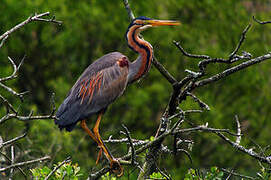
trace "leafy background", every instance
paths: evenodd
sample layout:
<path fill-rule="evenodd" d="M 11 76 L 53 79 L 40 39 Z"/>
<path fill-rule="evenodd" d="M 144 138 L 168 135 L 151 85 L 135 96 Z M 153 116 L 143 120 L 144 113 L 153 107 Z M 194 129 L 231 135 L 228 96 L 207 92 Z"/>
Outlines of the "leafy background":
<path fill-rule="evenodd" d="M 92 0 L 57 0 L 27 0 L 23 1 L 11 0 L 2 0 L 0 7 L 0 35 L 35 12 L 41 12 L 50 11 L 60 20 L 64 22 L 62 26 L 43 23 L 32 23 L 12 34 L 0 52 L 0 76 L 2 77 L 10 73 L 12 69 L 6 57 L 10 56 L 18 62 L 23 56 L 27 56 L 18 78 L 9 84 L 18 91 L 30 91 L 23 104 L 0 88 L 0 92 L 19 108 L 21 113 L 27 115 L 30 110 L 34 110 L 35 114 L 50 114 L 50 97 L 54 91 L 57 108 L 60 105 L 72 85 L 87 66 L 96 59 L 105 54 L 114 51 L 118 51 L 127 55 L 132 62 L 138 56 L 127 47 L 124 36 L 129 20 L 122 1 Z M 185 76 L 184 69 L 197 70 L 198 60 L 185 58 L 173 44 L 172 40 L 180 41 L 188 52 L 226 58 L 235 47 L 243 30 L 248 23 L 254 24 L 248 34 L 245 44 L 241 49 L 250 52 L 254 57 L 267 53 L 270 49 L 271 38 L 269 25 L 261 26 L 252 21 L 253 14 L 260 19 L 266 20 L 270 19 L 271 2 L 267 0 L 230 0 L 226 1 L 200 0 L 151 0 L 147 1 L 131 1 L 130 5 L 137 16 L 142 15 L 159 19 L 181 20 L 183 26 L 175 27 L 154 28 L 144 32 L 144 38 L 153 44 L 156 57 L 173 75 L 180 79 Z M 234 115 L 238 115 L 242 125 L 243 134 L 242 145 L 247 146 L 257 146 L 252 142 L 256 142 L 262 146 L 267 146 L 270 141 L 270 133 L 271 121 L 269 121 L 271 104 L 270 85 L 271 62 L 268 61 L 237 73 L 221 81 L 197 90 L 195 94 L 210 106 L 211 111 L 198 115 L 189 116 L 191 121 L 200 124 L 208 122 L 211 127 L 235 129 Z M 100 127 L 102 136 L 105 140 L 111 135 L 116 138 L 122 137 L 118 132 L 122 130 L 121 123 L 125 124 L 131 132 L 133 138 L 146 139 L 154 135 L 159 123 L 159 119 L 167 104 L 171 89 L 168 83 L 155 68 L 151 68 L 149 74 L 140 81 L 128 87 L 124 95 L 111 106 L 104 117 Z M 28 152 L 19 159 L 23 160 L 48 154 L 54 159 L 47 166 L 62 160 L 71 155 L 74 162 L 78 163 L 85 178 L 92 168 L 97 169 L 103 165 L 96 166 L 95 161 L 98 153 L 95 143 L 78 127 L 72 132 L 60 132 L 53 122 L 40 120 L 31 122 L 31 128 L 27 138 L 16 144 L 18 152 Z M 240 153 L 213 135 L 205 133 L 190 134 L 184 137 L 195 141 L 191 153 L 193 165 L 185 155 L 167 156 L 161 159 L 160 166 L 166 169 L 176 179 L 184 177 L 184 173 L 190 168 L 199 168 L 204 169 L 215 165 L 219 167 L 233 167 L 240 172 L 249 175 L 254 174 L 260 167 L 253 159 Z M 7 140 L 21 133 L 25 124 L 12 119 L 0 126 L 0 135 Z M 111 146 L 114 156 L 122 156 L 126 151 L 126 146 Z M 227 68 L 232 65 L 216 65 L 207 69 L 210 75 Z M 194 108 L 195 104 L 189 100 L 180 107 L 184 109 Z M 0 111 L 1 117 L 6 112 L 1 104 Z M 166 144 L 171 147 L 173 141 L 169 139 Z M 126 174 L 134 169 L 126 168 Z M 90 119 L 93 126 L 95 117 Z M 136 176 L 137 169 L 132 175 Z"/>

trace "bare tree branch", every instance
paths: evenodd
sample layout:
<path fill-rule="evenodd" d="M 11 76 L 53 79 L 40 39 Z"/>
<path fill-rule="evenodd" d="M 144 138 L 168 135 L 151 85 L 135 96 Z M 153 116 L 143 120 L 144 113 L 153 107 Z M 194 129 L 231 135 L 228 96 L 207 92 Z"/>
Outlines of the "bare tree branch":
<path fill-rule="evenodd" d="M 130 137 L 130 133 L 127 127 L 123 124 L 122 125 L 123 129 L 124 128 L 126 136 L 127 136 L 131 149 L 131 154 L 132 156 L 131 161 L 131 165 L 134 165 L 136 161 L 135 147 L 134 147 L 131 136 Z"/>
<path fill-rule="evenodd" d="M 23 96 L 26 92 L 21 93 L 17 93 L 16 91 L 9 87 L 0 82 L 0 86 L 5 89 L 10 93 L 13 95 L 17 96 L 18 97 L 22 100 Z"/>
<path fill-rule="evenodd" d="M 248 176 L 247 176 L 240 174 L 236 173 L 232 171 L 226 170 L 228 169 L 221 168 L 222 171 L 228 173 L 229 173 L 235 176 L 247 179 L 251 179 L 252 180 L 256 179 L 256 178 Z"/>
<path fill-rule="evenodd" d="M 184 55 L 191 58 L 204 59 L 211 59 L 210 56 L 205 55 L 201 55 L 191 54 L 185 51 L 184 48 L 179 44 L 181 43 L 174 40 L 173 42 L 176 46 L 183 54 Z"/>
<path fill-rule="evenodd" d="M 123 0 L 124 4 L 125 7 L 128 13 L 128 15 L 130 19 L 131 20 L 135 19 L 135 17 L 130 7 L 128 0 Z"/>
<path fill-rule="evenodd" d="M 247 149 L 240 145 L 232 141 L 221 133 L 219 132 L 215 133 L 225 141 L 231 145 L 235 148 L 244 153 L 247 154 L 256 159 L 267 164 L 271 165 L 271 158 L 263 156 L 261 156 L 257 153 L 252 150 L 254 149 Z"/>
<path fill-rule="evenodd" d="M 97 180 L 103 175 L 110 171 L 110 168 L 109 167 L 105 167 L 100 170 L 96 172 L 90 174 L 87 180 Z"/>
<path fill-rule="evenodd" d="M 33 112 L 31 111 L 28 116 L 24 116 L 19 114 L 18 110 L 16 110 L 15 106 L 6 98 L 0 94 L 0 101 L 4 106 L 6 110 L 6 114 L 0 117 L 0 124 L 4 123 L 7 120 L 14 118 L 14 119 L 26 122 L 31 120 L 42 119 L 57 119 L 54 115 L 55 111 L 54 96 L 52 96 L 51 105 L 52 103 L 52 111 L 50 115 L 37 116 L 33 116 Z M 12 144 L 10 153 L 12 158 L 10 158 L 0 151 L 1 155 L 5 157 L 6 161 L 9 165 L 5 167 L 1 165 L 0 172 L 9 171 L 9 179 L 12 179 L 14 172 L 15 168 L 18 168 L 25 178 L 26 179 L 28 178 L 21 168 L 23 166 L 27 166 L 27 165 L 43 161 L 49 160 L 51 157 L 47 156 L 40 158 L 23 162 L 16 163 L 14 146 Z M 60 25 L 63 22 L 55 20 L 54 16 L 48 19 L 44 19 L 45 16 L 49 16 L 50 12 L 45 12 L 47 13 L 36 14 L 27 18 L 26 20 L 10 29 L 0 36 L 0 48 L 2 47 L 10 35 L 27 24 L 31 22 L 38 21 L 56 23 Z M 26 56 L 24 56 L 21 61 L 17 66 L 14 61 L 10 56 L 8 59 L 13 68 L 12 73 L 8 76 L 4 77 L 0 77 L 0 88 L 5 90 L 13 96 L 18 97 L 23 102 L 24 93 L 28 92 L 23 92 L 19 93 L 11 87 L 5 84 L 6 82 L 16 78 L 19 71 L 24 61 Z M 4 147 L 14 143 L 23 138 L 27 135 L 29 127 L 29 123 L 25 123 L 26 129 L 23 134 L 12 139 L 4 142 L 1 137 L 0 147 L 1 151 L 3 147 Z"/>
<path fill-rule="evenodd" d="M 10 119 L 15 118 L 20 121 L 24 121 L 24 122 L 36 120 L 46 120 L 57 119 L 56 116 L 49 114 L 51 115 L 43 115 L 33 116 L 33 112 L 29 112 L 31 113 L 27 116 L 20 116 L 16 114 L 13 113 L 7 114 L 3 117 L 0 120 L 0 124 L 4 123 L 5 121 Z"/>
<path fill-rule="evenodd" d="M 236 115 L 235 114 L 235 118 L 237 125 L 237 134 L 238 136 L 236 138 L 236 144 L 238 144 L 239 145 L 241 141 L 241 127 L 238 116 Z"/>
<path fill-rule="evenodd" d="M 0 168 L 0 172 L 3 172 L 12 168 L 14 168 L 24 166 L 35 163 L 48 160 L 51 159 L 50 156 L 46 156 L 44 157 L 28 161 L 17 163 L 11 165 L 3 168 Z"/>
<path fill-rule="evenodd" d="M 230 54 L 229 58 L 230 60 L 233 59 L 236 54 L 240 48 L 246 37 L 246 33 L 247 33 L 251 26 L 251 24 L 249 24 L 242 33 L 241 37 L 238 44 L 237 45 L 234 51 Z"/>
<path fill-rule="evenodd" d="M 271 21 L 261 21 L 255 18 L 257 17 L 253 16 L 253 20 L 258 23 L 261 24 L 267 24 L 271 23 Z"/>
<path fill-rule="evenodd" d="M 255 64 L 263 62 L 263 61 L 271 59 L 271 53 L 267 53 L 267 54 L 260 56 L 242 63 L 231 68 L 227 69 L 224 71 L 220 73 L 214 75 L 208 78 L 195 82 L 195 84 L 193 84 L 193 89 L 197 87 L 203 86 L 213 82 L 217 81 L 234 73 L 246 68 Z"/>
<path fill-rule="evenodd" d="M 4 43 L 10 35 L 10 34 L 26 25 L 27 24 L 31 22 L 36 21 L 49 22 L 56 23 L 60 25 L 63 23 L 60 21 L 55 20 L 55 19 L 54 15 L 51 19 L 43 19 L 44 16 L 49 16 L 50 14 L 50 12 L 44 12 L 46 13 L 36 14 L 33 16 L 28 17 L 26 20 L 20 23 L 14 27 L 7 31 L 3 34 L 0 37 L 1 42 L 0 44 L 0 48 L 2 47 Z"/>
<path fill-rule="evenodd" d="M 198 103 L 200 107 L 200 108 L 205 109 L 209 111 L 210 110 L 209 106 L 198 98 L 196 98 L 198 97 L 193 94 L 189 92 L 188 91 L 188 95 L 192 97 L 194 101 Z"/>
<path fill-rule="evenodd" d="M 12 160 L 5 154 L 0 151 L 0 154 L 3 156 L 12 164 Z M 27 176 L 23 170 L 22 171 L 21 167 L 17 167 L 19 170 L 23 175 L 26 180 L 27 180 Z"/>
<path fill-rule="evenodd" d="M 215 133 L 220 132 L 227 133 L 233 136 L 238 136 L 240 135 L 230 132 L 230 130 L 226 129 L 222 129 L 210 128 L 206 125 L 201 125 L 193 128 L 181 129 L 174 131 L 170 132 L 173 134 L 175 134 L 189 132 L 201 131 L 208 132 L 217 132 Z"/>
<path fill-rule="evenodd" d="M 26 124 L 26 129 L 25 129 L 23 134 L 12 139 L 7 141 L 0 144 L 0 146 L 1 144 L 0 149 L 3 147 L 13 143 L 23 138 L 27 135 L 29 128 L 29 124 Z"/>
<path fill-rule="evenodd" d="M 11 164 L 14 164 L 14 146 L 11 146 Z M 9 178 L 9 180 L 12 180 L 13 172 L 14 172 L 14 168 L 11 168 Z"/>
<path fill-rule="evenodd" d="M 0 93 L 0 101 L 1 99 L 4 104 L 5 104 L 6 108 L 6 112 L 7 114 L 11 111 L 10 110 L 15 113 L 16 113 L 16 111 L 13 106 L 9 103 L 7 99 L 5 99 Z"/>
<path fill-rule="evenodd" d="M 159 61 L 156 61 L 158 60 L 154 57 L 152 61 L 153 64 L 158 70 L 168 81 L 169 82 L 172 84 L 177 83 L 177 81 L 166 69 Z"/>
<path fill-rule="evenodd" d="M 104 143 L 124 143 L 128 144 L 130 143 L 128 139 L 129 138 L 116 139 L 112 139 L 111 136 L 106 140 L 104 140 Z M 145 140 L 131 139 L 133 144 L 133 146 L 141 146 L 149 142 L 149 140 Z"/>
<path fill-rule="evenodd" d="M 2 78 L 0 78 L 0 82 L 2 82 L 13 79 L 14 78 L 16 78 L 16 74 L 19 70 L 24 61 L 26 56 L 25 55 L 18 66 L 17 67 L 13 60 L 9 57 L 8 58 L 11 63 L 13 67 L 13 72 L 10 76 Z"/>
<path fill-rule="evenodd" d="M 7 39 L 8 39 L 9 35 L 6 35 L 2 40 L 0 44 L 0 49 L 4 44 Z"/>
<path fill-rule="evenodd" d="M 48 180 L 58 169 L 66 163 L 70 162 L 71 161 L 71 157 L 68 157 L 63 161 L 50 172 L 44 179 L 44 180 Z"/>

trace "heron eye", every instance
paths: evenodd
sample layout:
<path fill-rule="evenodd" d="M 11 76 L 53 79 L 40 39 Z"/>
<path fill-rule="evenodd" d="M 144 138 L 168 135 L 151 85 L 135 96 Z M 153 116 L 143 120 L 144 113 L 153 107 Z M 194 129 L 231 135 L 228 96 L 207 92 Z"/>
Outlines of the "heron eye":
<path fill-rule="evenodd" d="M 143 20 L 142 23 L 142 25 L 147 25 L 149 23 L 147 21 Z"/>

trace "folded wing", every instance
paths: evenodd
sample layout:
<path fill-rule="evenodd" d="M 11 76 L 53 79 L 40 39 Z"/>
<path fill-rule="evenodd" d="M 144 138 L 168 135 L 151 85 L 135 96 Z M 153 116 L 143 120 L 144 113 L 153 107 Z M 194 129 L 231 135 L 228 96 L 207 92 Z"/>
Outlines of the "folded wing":
<path fill-rule="evenodd" d="M 66 130 L 71 131 L 79 120 L 85 119 L 89 117 L 93 114 L 95 114 L 102 110 L 105 110 L 109 104 L 110 104 L 123 93 L 127 85 L 128 66 L 120 66 L 118 62 L 121 59 L 127 57 L 119 53 L 111 53 L 104 56 L 96 61 L 88 67 L 82 75 L 77 81 L 70 91 L 67 97 L 61 105 L 58 110 L 56 114 L 58 120 L 54 121 L 59 127 L 61 129 L 65 128 Z"/>

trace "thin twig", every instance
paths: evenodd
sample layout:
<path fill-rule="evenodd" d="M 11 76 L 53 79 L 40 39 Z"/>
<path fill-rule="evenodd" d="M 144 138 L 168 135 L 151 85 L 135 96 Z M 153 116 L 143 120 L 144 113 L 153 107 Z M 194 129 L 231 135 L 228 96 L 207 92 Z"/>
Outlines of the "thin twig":
<path fill-rule="evenodd" d="M 55 102 L 55 98 L 54 100 L 55 96 L 55 93 L 52 93 L 51 100 L 51 102 L 52 110 L 50 115 L 53 116 L 55 113 L 56 109 Z"/>
<path fill-rule="evenodd" d="M 96 172 L 90 174 L 87 180 L 97 180 L 103 175 L 110 171 L 110 168 L 109 167 L 105 167 Z"/>
<path fill-rule="evenodd" d="M 0 44 L 0 49 L 4 44 L 7 39 L 8 39 L 9 35 L 6 35 L 2 40 Z"/>
<path fill-rule="evenodd" d="M 172 132 L 172 134 L 176 134 L 188 132 L 202 131 L 206 132 L 204 131 L 209 132 L 216 132 L 216 133 L 220 132 L 227 133 L 233 136 L 239 136 L 236 134 L 229 131 L 231 130 L 226 129 L 222 129 L 210 128 L 205 125 L 200 125 L 202 126 L 192 127 L 194 128 L 180 129 Z"/>
<path fill-rule="evenodd" d="M 27 116 L 20 116 L 16 114 L 10 113 L 12 114 L 8 114 L 1 118 L 0 120 L 0 124 L 4 123 L 5 121 L 10 119 L 15 118 L 20 121 L 24 121 L 24 122 L 36 120 L 44 120 L 57 119 L 55 115 L 49 114 L 51 115 L 46 115 L 42 116 L 42 115 L 37 116 L 33 116 L 31 113 Z"/>
<path fill-rule="evenodd" d="M 28 131 L 29 127 L 28 129 L 28 125 L 27 123 L 27 127 L 25 131 L 22 135 L 16 137 L 8 141 L 2 143 L 2 146 L 0 146 L 0 149 L 5 146 L 13 143 L 23 138 L 27 135 Z"/>
<path fill-rule="evenodd" d="M 130 19 L 131 20 L 135 19 L 135 17 L 130 7 L 128 0 L 123 0 L 125 8 L 126 8 L 128 15 Z"/>
<path fill-rule="evenodd" d="M 19 170 L 23 175 L 25 179 L 26 180 L 27 180 L 27 176 L 23 170 L 22 171 L 21 167 L 15 167 L 19 169 Z M 10 163 L 12 162 L 10 158 L 5 154 L 0 151 L 0 154 L 6 158 Z"/>
<path fill-rule="evenodd" d="M 252 179 L 252 180 L 256 179 L 256 178 L 248 176 L 233 172 L 233 169 L 232 171 L 226 170 L 228 169 L 221 168 L 222 171 L 233 175 L 239 177 L 247 179 Z"/>
<path fill-rule="evenodd" d="M 129 142 L 128 138 L 116 139 L 111 139 L 110 137 L 106 140 L 104 140 L 104 143 L 124 143 L 128 144 Z M 133 145 L 136 146 L 140 146 L 144 145 L 150 141 L 148 140 L 144 140 L 132 139 Z"/>
<path fill-rule="evenodd" d="M 1 136 L 0 137 L 0 149 L 1 149 L 3 142 L 3 140 Z"/>
<path fill-rule="evenodd" d="M 172 132 L 176 131 L 174 130 L 179 127 L 181 123 L 182 124 L 184 121 L 184 117 L 181 117 L 172 127 L 170 131 Z"/>
<path fill-rule="evenodd" d="M 7 86 L 0 82 L 0 86 L 5 89 L 13 95 L 18 96 L 22 101 L 23 96 L 25 93 L 26 92 L 20 93 L 18 93 L 11 88 Z"/>
<path fill-rule="evenodd" d="M 238 136 L 236 138 L 236 144 L 238 144 L 239 145 L 241 141 L 241 127 L 238 116 L 236 115 L 235 114 L 235 118 L 237 125 L 237 134 Z"/>
<path fill-rule="evenodd" d="M 38 162 L 45 161 L 50 159 L 50 156 L 46 156 L 44 157 L 28 161 L 17 163 L 11 165 L 3 168 L 0 168 L 0 172 L 3 172 L 12 168 L 14 168 L 24 166 Z"/>
<path fill-rule="evenodd" d="M 191 109 L 193 110 L 189 110 L 183 111 L 185 116 L 187 114 L 198 113 L 202 113 L 204 111 L 200 110 L 194 109 L 196 110 Z"/>
<path fill-rule="evenodd" d="M 164 178 L 162 179 L 166 178 L 166 180 L 171 180 L 172 178 L 160 169 L 156 163 L 156 167 L 157 169 Z"/>
<path fill-rule="evenodd" d="M 131 136 L 130 137 L 130 133 L 127 127 L 123 124 L 122 125 L 123 129 L 124 128 L 126 136 L 127 136 L 131 149 L 131 154 L 132 156 L 131 161 L 131 165 L 134 165 L 136 161 L 135 147 L 134 147 Z"/>
<path fill-rule="evenodd" d="M 173 42 L 176 46 L 183 54 L 184 55 L 188 57 L 202 59 L 210 59 L 210 56 L 205 55 L 201 55 L 191 54 L 185 51 L 183 47 L 181 46 L 180 42 L 178 42 L 174 40 Z"/>
<path fill-rule="evenodd" d="M 49 19 L 43 19 L 42 17 L 51 15 L 50 14 L 50 12 L 44 12 L 46 13 L 36 14 L 33 16 L 28 17 L 26 20 L 20 23 L 14 27 L 7 31 L 3 34 L 0 36 L 1 44 L 0 49 L 4 43 L 3 41 L 7 41 L 6 40 L 10 35 L 12 33 L 17 30 L 21 28 L 25 25 L 33 21 L 37 21 L 50 22 L 59 24 L 59 25 L 63 23 L 61 21 L 57 21 L 53 18 Z"/>
<path fill-rule="evenodd" d="M 232 175 L 232 173 L 235 171 L 232 169 L 226 179 L 227 180 L 229 180 Z"/>
<path fill-rule="evenodd" d="M 15 113 L 17 113 L 13 106 L 11 105 L 7 99 L 2 96 L 1 95 L 0 93 L 0 100 L 2 100 L 6 107 L 6 109 L 7 115 L 10 111 L 10 110 Z"/>
<path fill-rule="evenodd" d="M 193 100 L 199 104 L 200 108 L 205 109 L 209 111 L 210 109 L 208 105 L 202 101 L 196 96 L 193 94 L 189 92 L 186 93 L 193 98 Z"/>
<path fill-rule="evenodd" d="M 16 74 L 19 70 L 24 61 L 26 56 L 24 56 L 21 61 L 19 65 L 17 67 L 13 60 L 9 57 L 8 58 L 13 67 L 13 72 L 10 76 L 2 78 L 0 78 L 0 82 L 2 82 L 13 79 L 14 78 L 16 78 Z"/>
<path fill-rule="evenodd" d="M 219 80 L 228 76 L 234 73 L 246 68 L 255 64 L 260 63 L 266 60 L 271 59 L 271 53 L 270 53 L 263 55 L 250 60 L 244 62 L 240 64 L 225 70 L 225 71 L 222 72 L 214 75 L 208 78 L 201 80 L 198 81 L 194 83 L 193 88 L 193 89 L 197 87 L 206 85 Z"/>
<path fill-rule="evenodd" d="M 193 144 L 195 143 L 191 140 L 184 139 L 183 141 L 183 139 L 179 139 L 177 143 L 176 144 L 177 146 L 182 143 Z"/>
<path fill-rule="evenodd" d="M 238 44 L 237 45 L 234 51 L 230 54 L 229 59 L 233 59 L 233 58 L 236 54 L 240 48 L 246 37 L 246 35 L 251 26 L 251 24 L 247 25 L 247 26 L 242 33 L 241 37 Z"/>
<path fill-rule="evenodd" d="M 165 78 L 172 84 L 177 83 L 177 81 L 166 69 L 159 61 L 156 61 L 158 60 L 154 57 L 152 61 L 152 63 Z"/>
<path fill-rule="evenodd" d="M 14 157 L 15 159 L 14 150 L 14 146 L 11 146 L 11 164 L 14 164 Z M 14 172 L 14 168 L 11 168 L 10 171 L 9 180 L 12 180 L 12 177 Z"/>
<path fill-rule="evenodd" d="M 64 179 L 67 174 L 67 171 L 64 171 L 63 175 L 61 179 L 61 180 L 65 180 Z"/>
<path fill-rule="evenodd" d="M 192 158 L 190 154 L 187 150 L 183 149 L 178 149 L 177 152 L 182 152 L 186 154 L 186 155 L 189 159 L 191 164 L 193 164 L 193 162 Z"/>
<path fill-rule="evenodd" d="M 221 133 L 219 132 L 217 132 L 215 133 L 225 141 L 231 145 L 235 148 L 244 153 L 247 154 L 256 159 L 267 164 L 271 165 L 271 159 L 267 158 L 269 157 L 261 156 L 255 152 L 251 149 L 247 149 L 240 145 L 232 141 Z"/>
<path fill-rule="evenodd" d="M 271 23 L 271 21 L 261 21 L 255 18 L 257 17 L 253 16 L 253 20 L 258 23 L 261 24 L 267 24 Z"/>
<path fill-rule="evenodd" d="M 70 162 L 71 161 L 71 157 L 68 157 L 64 160 L 57 166 L 47 175 L 49 176 L 46 176 L 44 180 L 48 180 L 58 169 L 66 163 Z"/>

